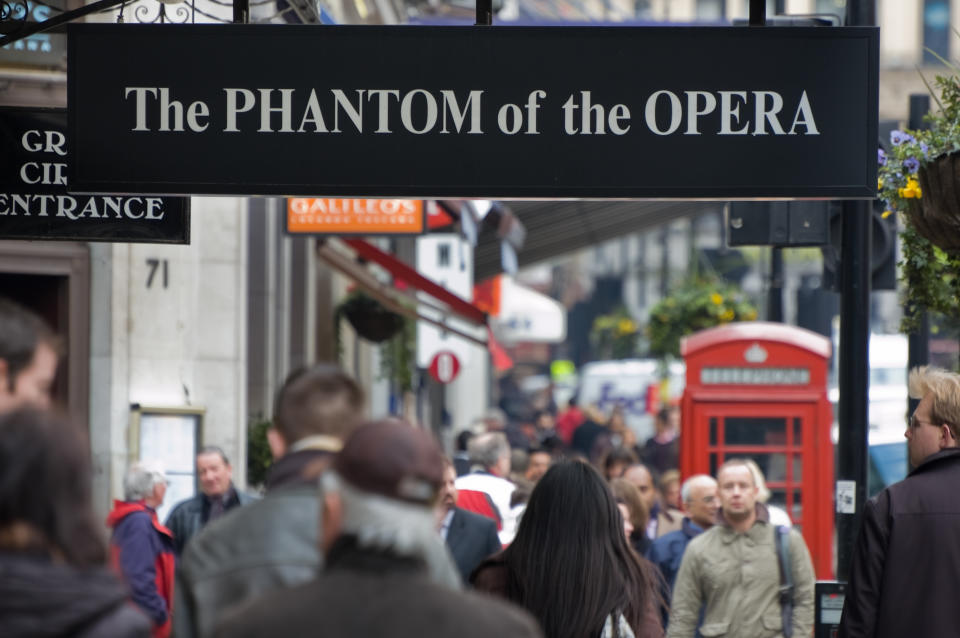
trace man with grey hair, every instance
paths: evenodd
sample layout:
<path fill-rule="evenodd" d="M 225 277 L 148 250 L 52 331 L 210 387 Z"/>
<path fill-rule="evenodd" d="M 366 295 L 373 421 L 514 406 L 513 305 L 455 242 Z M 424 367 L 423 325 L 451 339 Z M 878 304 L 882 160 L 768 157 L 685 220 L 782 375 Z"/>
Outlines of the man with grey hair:
<path fill-rule="evenodd" d="M 176 555 L 180 556 L 189 540 L 195 535 L 209 522 L 218 518 L 231 509 L 249 504 L 254 501 L 255 497 L 235 488 L 232 479 L 232 467 L 225 452 L 219 446 L 209 445 L 201 448 L 196 457 L 196 470 L 200 489 L 200 493 L 177 504 L 172 510 L 166 520 L 166 525 L 174 534 Z"/>
<path fill-rule="evenodd" d="M 923 366 L 909 371 L 908 386 L 910 397 L 920 400 L 905 431 L 911 471 L 905 479 L 888 487 L 865 503 L 839 630 L 842 638 L 882 638 L 906 636 L 955 636 L 959 627 L 955 598 L 960 568 L 960 553 L 957 540 L 960 535 L 960 501 L 957 497 L 960 473 L 960 375 L 938 368 Z"/>
<path fill-rule="evenodd" d="M 329 638 L 427 636 L 434 638 L 487 638 L 491 636 L 532 637 L 540 635 L 535 620 L 524 611 L 488 597 L 461 591 L 457 572 L 435 528 L 434 507 L 443 478 L 443 458 L 438 446 L 427 433 L 393 419 L 363 425 L 350 437 L 322 481 L 322 549 L 326 557 L 326 570 L 313 582 L 282 592 L 275 592 L 240 608 L 219 625 L 216 636 L 238 638 L 280 635 L 296 638 L 321 634 Z"/>
<path fill-rule="evenodd" d="M 131 464 L 124 478 L 124 501 L 114 501 L 114 507 L 107 518 L 107 526 L 113 529 L 110 544 L 112 564 L 129 588 L 132 601 L 153 621 L 153 638 L 164 638 L 170 634 L 171 626 L 170 615 L 173 599 L 175 560 L 173 552 L 173 537 L 171 532 L 158 521 L 156 510 L 163 502 L 166 493 L 167 481 L 162 465 L 158 461 L 143 460 Z"/>
<path fill-rule="evenodd" d="M 511 449 L 505 435 L 501 432 L 488 432 L 472 438 L 468 445 L 468 451 L 474 472 L 457 478 L 455 485 L 459 493 L 459 504 L 463 507 L 479 513 L 487 513 L 476 507 L 469 507 L 470 501 L 479 501 L 477 495 L 485 495 L 494 508 L 494 516 L 498 522 L 500 542 L 505 545 L 512 541 L 516 530 L 516 521 L 511 512 L 511 497 L 516 487 L 508 478 L 511 468 Z"/>
<path fill-rule="evenodd" d="M 710 475 L 698 474 L 688 478 L 681 487 L 681 497 L 685 511 L 681 529 L 670 532 L 654 540 L 647 553 L 647 557 L 662 573 L 665 586 L 664 597 L 668 602 L 685 551 L 690 541 L 714 524 L 719 504 L 717 497 L 717 483 Z M 667 617 L 662 618 L 665 626 Z"/>

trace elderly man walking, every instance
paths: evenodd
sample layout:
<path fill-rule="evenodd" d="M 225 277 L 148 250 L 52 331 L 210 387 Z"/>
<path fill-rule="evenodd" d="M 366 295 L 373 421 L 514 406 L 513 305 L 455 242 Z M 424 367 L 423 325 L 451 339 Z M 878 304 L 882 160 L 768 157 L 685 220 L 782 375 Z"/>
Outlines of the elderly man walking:
<path fill-rule="evenodd" d="M 743 459 L 730 459 L 721 466 L 717 475 L 721 505 L 717 524 L 690 541 L 684 554 L 674 588 L 667 638 L 693 638 L 698 627 L 702 607 L 703 617 L 700 632 L 702 636 L 726 636 L 742 638 L 808 638 L 813 630 L 815 577 L 809 553 L 802 537 L 795 529 L 770 526 L 765 506 L 757 502 L 758 490 L 751 471 Z M 788 599 L 782 601 L 780 596 L 781 570 L 776 536 L 786 530 L 784 542 L 793 589 Z"/>
<path fill-rule="evenodd" d="M 130 589 L 132 601 L 153 621 L 153 638 L 165 638 L 170 635 L 175 563 L 172 533 L 158 521 L 156 510 L 163 502 L 168 481 L 160 464 L 152 461 L 140 461 L 131 465 L 124 479 L 124 501 L 115 501 L 106 523 L 113 529 L 110 544 L 113 565 Z"/>
<path fill-rule="evenodd" d="M 912 471 L 904 480 L 888 487 L 865 504 L 839 631 L 841 638 L 883 638 L 953 636 L 960 634 L 960 613 L 954 598 L 960 582 L 960 501 L 957 497 L 960 475 L 960 375 L 929 366 L 911 370 L 908 379 L 909 396 L 920 399 L 905 433 Z"/>
<path fill-rule="evenodd" d="M 511 497 L 516 487 L 508 478 L 511 468 L 511 449 L 506 437 L 502 432 L 490 432 L 474 437 L 468 444 L 468 451 L 474 472 L 457 478 L 455 484 L 456 489 L 462 493 L 485 494 L 495 509 L 494 513 L 500 526 L 499 539 L 504 544 L 511 542 L 516 531 L 516 521 L 511 511 Z M 484 513 L 478 509 L 477 513 Z"/>

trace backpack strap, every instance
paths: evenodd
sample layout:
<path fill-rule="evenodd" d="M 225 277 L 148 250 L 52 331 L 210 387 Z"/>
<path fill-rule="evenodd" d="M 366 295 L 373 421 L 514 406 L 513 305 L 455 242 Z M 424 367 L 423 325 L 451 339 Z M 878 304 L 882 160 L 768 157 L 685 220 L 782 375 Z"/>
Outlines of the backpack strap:
<path fill-rule="evenodd" d="M 779 567 L 780 579 L 779 590 L 779 601 L 781 606 L 782 626 L 782 635 L 786 638 L 791 638 L 793 629 L 792 623 L 793 611 L 793 599 L 794 585 L 791 572 L 790 551 L 790 528 L 786 526 L 774 526 L 774 538 Z"/>

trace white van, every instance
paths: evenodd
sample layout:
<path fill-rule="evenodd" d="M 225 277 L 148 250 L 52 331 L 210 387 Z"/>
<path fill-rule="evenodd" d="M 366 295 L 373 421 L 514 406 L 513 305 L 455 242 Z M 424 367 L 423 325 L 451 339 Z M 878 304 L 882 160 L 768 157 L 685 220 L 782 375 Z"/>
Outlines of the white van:
<path fill-rule="evenodd" d="M 590 362 L 582 367 L 579 374 L 579 384 L 577 393 L 578 403 L 581 407 L 593 404 L 608 416 L 617 405 L 622 407 L 627 424 L 634 430 L 641 445 L 654 433 L 654 417 L 647 412 L 649 387 L 660 384 L 661 363 L 654 359 L 632 359 Z M 685 383 L 684 365 L 681 361 L 669 364 L 669 384 L 668 397 L 660 397 L 661 402 L 667 399 L 676 400 L 681 397 Z"/>
<path fill-rule="evenodd" d="M 900 334 L 871 334 L 869 341 L 869 404 L 868 409 L 869 431 L 880 433 L 894 438 L 898 435 L 902 435 L 906 425 L 908 402 L 907 375 L 908 357 L 908 337 Z M 835 368 L 829 394 L 830 400 L 834 405 L 834 415 L 836 415 L 839 392 L 836 382 L 837 375 Z"/>

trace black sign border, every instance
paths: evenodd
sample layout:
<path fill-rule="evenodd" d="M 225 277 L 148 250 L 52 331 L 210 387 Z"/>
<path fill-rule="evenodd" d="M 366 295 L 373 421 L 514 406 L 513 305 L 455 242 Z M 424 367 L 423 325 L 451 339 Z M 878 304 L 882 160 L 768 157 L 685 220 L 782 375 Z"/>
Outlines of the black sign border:
<path fill-rule="evenodd" d="M 76 180 L 72 162 L 69 176 L 78 193 L 144 194 L 169 195 L 252 196 L 408 199 L 591 200 L 635 200 L 726 201 L 831 199 L 874 200 L 878 195 L 874 184 L 848 184 L 818 187 L 764 186 L 761 194 L 749 186 L 694 188 L 641 187 L 637 188 L 536 186 L 505 186 L 501 193 L 495 185 L 488 190 L 476 190 L 476 186 L 430 186 L 428 192 L 419 187 L 400 185 L 382 186 L 370 183 L 356 186 L 328 185 L 289 183 L 257 184 L 253 193 L 248 185 L 223 182 L 113 182 Z M 530 31 L 556 30 L 649 29 L 664 31 L 743 30 L 743 35 L 763 29 L 782 29 L 786 35 L 803 31 L 805 36 L 828 39 L 842 37 L 867 40 L 868 67 L 865 71 L 869 104 L 876 105 L 875 117 L 864 117 L 868 140 L 877 140 L 879 109 L 879 27 L 749 27 L 664 26 L 654 27 L 601 26 L 594 27 L 572 26 L 525 27 L 509 26 L 410 26 L 324 25 L 317 28 L 345 30 L 381 30 L 398 29 L 427 31 L 437 29 L 525 30 Z M 124 25 L 84 23 L 68 25 L 68 59 L 77 60 L 77 40 L 72 36 L 76 33 L 111 35 L 117 28 L 170 29 L 181 25 Z M 227 24 L 223 25 L 182 25 L 188 27 L 231 29 L 234 34 L 260 33 L 269 28 L 283 29 L 308 28 L 313 26 L 288 26 Z M 68 105 L 80 91 L 76 74 L 69 71 L 67 79 Z M 76 110 L 68 108 L 68 130 L 76 130 L 79 125 Z"/>

